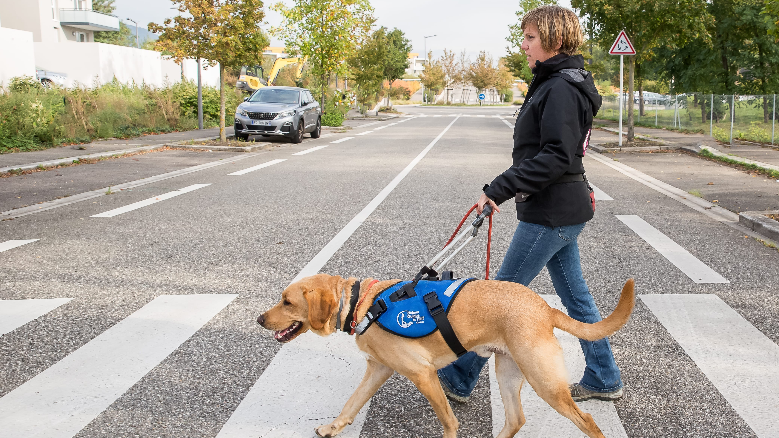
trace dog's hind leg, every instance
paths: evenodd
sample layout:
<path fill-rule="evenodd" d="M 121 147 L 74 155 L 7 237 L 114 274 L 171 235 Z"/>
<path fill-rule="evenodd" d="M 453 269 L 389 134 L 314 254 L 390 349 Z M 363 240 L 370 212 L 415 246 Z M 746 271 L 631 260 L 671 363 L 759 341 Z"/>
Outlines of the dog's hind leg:
<path fill-rule="evenodd" d="M 456 438 L 457 432 L 459 424 L 447 400 L 442 388 L 435 368 L 431 367 L 413 372 L 403 373 L 418 389 L 427 399 L 431 405 L 444 429 L 443 438 Z"/>
<path fill-rule="evenodd" d="M 393 369 L 372 359 L 367 359 L 367 365 L 366 372 L 360 384 L 344 406 L 340 414 L 331 424 L 318 427 L 314 430 L 319 437 L 333 437 L 340 433 L 346 426 L 352 424 L 359 411 L 394 372 Z"/>
<path fill-rule="evenodd" d="M 567 379 L 567 373 L 561 348 L 555 338 L 549 333 L 551 338 L 543 342 L 539 339 L 531 345 L 515 346 L 519 348 L 510 348 L 520 368 L 530 384 L 538 395 L 560 414 L 569 419 L 583 432 L 590 438 L 605 438 L 590 414 L 583 412 L 576 404 L 571 397 Z"/>
<path fill-rule="evenodd" d="M 521 388 L 524 382 L 524 376 L 512 357 L 507 354 L 496 353 L 495 356 L 496 375 L 505 412 L 505 424 L 497 438 L 512 438 L 526 422 L 522 407 L 520 396 Z"/>

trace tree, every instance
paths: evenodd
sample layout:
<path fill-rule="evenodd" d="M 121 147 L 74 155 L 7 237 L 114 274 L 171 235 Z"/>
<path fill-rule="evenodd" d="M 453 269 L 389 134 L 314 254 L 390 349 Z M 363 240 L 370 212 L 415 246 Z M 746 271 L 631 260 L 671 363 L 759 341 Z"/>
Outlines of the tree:
<path fill-rule="evenodd" d="M 444 54 L 439 60 L 440 66 L 444 74 L 444 88 L 447 92 L 446 97 L 446 102 L 449 103 L 449 96 L 448 89 L 455 83 L 463 82 L 463 73 L 462 68 L 456 59 L 455 53 L 444 48 Z"/>
<path fill-rule="evenodd" d="M 426 90 L 429 90 L 436 94 L 442 90 L 445 85 L 445 73 L 439 61 L 437 60 L 427 64 L 424 71 L 420 75 L 420 79 Z M 432 59 L 432 51 L 428 53 L 427 59 Z"/>
<path fill-rule="evenodd" d="M 383 73 L 383 79 L 388 81 L 389 85 L 389 91 L 387 95 L 388 106 L 391 106 L 390 94 L 392 89 L 392 83 L 403 76 L 408 66 L 408 54 L 411 49 L 410 41 L 407 39 L 402 31 L 396 28 L 389 32 L 386 31 L 386 28 L 382 27 L 377 31 L 383 40 L 386 47 L 383 58 L 380 60 Z"/>
<path fill-rule="evenodd" d="M 362 105 L 369 105 L 374 97 L 378 100 L 378 96 L 381 90 L 384 73 L 382 60 L 384 59 L 387 47 L 383 27 L 363 40 L 353 54 L 348 58 L 347 63 L 349 70 L 349 76 L 357 86 L 357 96 L 358 102 Z"/>
<path fill-rule="evenodd" d="M 705 2 L 698 0 L 621 0 L 617 2 L 610 0 L 572 0 L 572 6 L 580 10 L 580 15 L 587 15 L 589 27 L 603 46 L 610 45 L 620 32 L 624 30 L 632 42 L 636 52 L 636 56 L 628 56 L 628 114 L 628 141 L 634 141 L 634 102 L 633 98 L 636 64 L 648 60 L 653 54 L 653 50 L 662 43 L 683 38 L 688 35 L 699 33 L 703 28 L 701 17 L 705 15 Z"/>
<path fill-rule="evenodd" d="M 495 86 L 496 82 L 497 71 L 493 64 L 494 64 L 493 59 L 487 52 L 481 51 L 475 61 L 470 66 L 466 75 L 467 81 L 480 91 Z"/>
<path fill-rule="evenodd" d="M 544 5 L 557 4 L 557 0 L 520 0 L 519 10 L 515 12 L 518 22 L 509 26 L 510 35 L 506 39 L 510 44 L 506 49 L 508 53 L 505 58 L 505 65 L 514 75 L 522 79 L 529 84 L 532 81 L 533 75 L 527 61 L 527 57 L 521 46 L 524 39 L 524 35 L 521 26 L 522 19 L 526 13 L 540 6 Z"/>
<path fill-rule="evenodd" d="M 769 34 L 774 36 L 779 43 L 779 0 L 767 0 L 764 8 L 762 13 L 766 16 L 770 29 Z"/>
<path fill-rule="evenodd" d="M 156 44 L 158 50 L 168 52 L 180 64 L 184 58 L 198 58 L 206 60 L 210 66 L 218 62 L 220 73 L 220 140 L 226 142 L 225 121 L 225 69 L 248 65 L 256 65 L 261 62 L 263 49 L 268 46 L 269 40 L 260 28 L 264 18 L 263 5 L 262 0 L 171 0 L 181 13 L 177 17 L 165 19 L 164 26 L 149 22 L 150 31 L 161 34 Z"/>
<path fill-rule="evenodd" d="M 288 7 L 282 3 L 275 4 L 270 8 L 280 13 L 283 18 L 281 25 L 272 29 L 272 34 L 284 40 L 288 53 L 307 58 L 312 75 L 319 78 L 322 99 L 321 104 L 325 108 L 325 89 L 333 73 L 343 75 L 347 70 L 346 60 L 354 53 L 359 42 L 364 40 L 370 31 L 370 27 L 374 21 L 372 16 L 373 10 L 368 0 L 294 0 L 294 6 Z"/>

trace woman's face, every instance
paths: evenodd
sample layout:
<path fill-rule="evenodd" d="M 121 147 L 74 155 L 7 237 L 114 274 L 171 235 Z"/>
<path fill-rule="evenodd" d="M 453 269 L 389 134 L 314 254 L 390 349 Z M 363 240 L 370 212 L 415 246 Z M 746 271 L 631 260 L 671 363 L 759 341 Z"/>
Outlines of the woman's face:
<path fill-rule="evenodd" d="M 528 65 L 532 70 L 536 65 L 536 61 L 543 62 L 559 53 L 557 52 L 548 52 L 543 49 L 538 29 L 536 25 L 531 23 L 527 25 L 524 31 L 524 40 L 521 47 L 525 52 L 527 56 Z"/>

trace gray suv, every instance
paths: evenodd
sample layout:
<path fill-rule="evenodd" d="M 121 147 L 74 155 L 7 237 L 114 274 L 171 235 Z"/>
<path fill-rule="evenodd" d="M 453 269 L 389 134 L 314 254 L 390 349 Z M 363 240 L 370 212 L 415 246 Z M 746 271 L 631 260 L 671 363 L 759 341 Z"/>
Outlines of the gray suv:
<path fill-rule="evenodd" d="M 283 136 L 291 138 L 293 143 L 301 143 L 304 133 L 311 133 L 311 138 L 318 138 L 321 134 L 321 109 L 319 103 L 315 101 L 310 91 L 306 89 L 293 87 L 271 86 L 260 88 L 236 108 L 235 119 L 235 134 L 238 139 L 246 140 L 250 135 L 275 136 Z"/>

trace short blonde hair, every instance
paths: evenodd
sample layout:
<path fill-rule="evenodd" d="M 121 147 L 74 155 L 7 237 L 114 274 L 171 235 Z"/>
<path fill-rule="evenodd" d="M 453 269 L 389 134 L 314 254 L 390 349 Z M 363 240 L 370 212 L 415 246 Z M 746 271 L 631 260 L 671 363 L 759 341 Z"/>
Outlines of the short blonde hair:
<path fill-rule="evenodd" d="M 553 5 L 544 5 L 530 11 L 522 18 L 521 27 L 523 32 L 529 24 L 534 24 L 538 29 L 542 47 L 545 51 L 550 52 L 558 51 L 557 44 L 563 42 L 558 52 L 570 55 L 576 54 L 583 42 L 583 34 L 581 25 L 578 18 L 574 12 L 561 6 Z"/>

